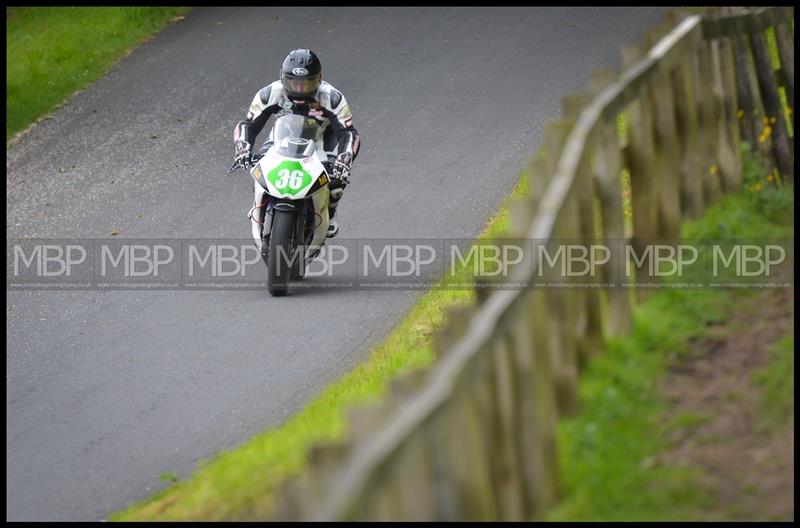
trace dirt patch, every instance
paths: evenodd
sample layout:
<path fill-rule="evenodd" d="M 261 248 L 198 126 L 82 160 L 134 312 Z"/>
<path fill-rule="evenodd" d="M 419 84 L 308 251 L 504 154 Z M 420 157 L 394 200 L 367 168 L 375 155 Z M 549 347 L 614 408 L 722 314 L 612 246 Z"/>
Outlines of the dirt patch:
<path fill-rule="evenodd" d="M 662 389 L 669 402 L 667 433 L 672 447 L 658 457 L 661 463 L 702 469 L 702 486 L 707 488 L 715 504 L 697 514 L 704 520 L 790 520 L 794 516 L 794 440 L 793 417 L 782 427 L 765 427 L 760 415 L 760 389 L 751 382 L 753 373 L 768 363 L 770 347 L 793 329 L 793 289 L 768 290 L 746 299 L 729 320 L 715 323 L 709 327 L 705 337 L 690 343 L 691 354 L 674 365 L 663 383 Z"/>

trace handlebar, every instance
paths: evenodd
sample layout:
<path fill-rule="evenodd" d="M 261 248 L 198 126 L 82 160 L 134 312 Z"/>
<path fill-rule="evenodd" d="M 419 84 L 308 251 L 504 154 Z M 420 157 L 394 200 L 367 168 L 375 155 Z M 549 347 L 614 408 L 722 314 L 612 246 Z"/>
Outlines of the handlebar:
<path fill-rule="evenodd" d="M 263 157 L 263 153 L 255 153 L 250 156 L 250 159 L 235 160 L 229 169 L 228 173 L 231 173 L 238 169 L 243 169 L 248 170 L 257 164 L 259 160 Z"/>
<path fill-rule="evenodd" d="M 231 166 L 228 171 L 229 174 L 241 168 L 241 169 L 245 169 L 244 164 L 244 163 L 239 160 L 235 160 Z"/>

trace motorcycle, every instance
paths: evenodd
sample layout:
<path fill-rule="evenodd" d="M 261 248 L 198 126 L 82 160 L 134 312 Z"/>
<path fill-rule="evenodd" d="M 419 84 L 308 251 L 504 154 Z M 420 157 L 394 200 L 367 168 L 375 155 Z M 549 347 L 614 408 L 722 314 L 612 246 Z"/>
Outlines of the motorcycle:
<path fill-rule="evenodd" d="M 265 192 L 263 203 L 255 205 L 248 215 L 251 221 L 253 239 L 267 267 L 267 289 L 272 296 L 283 296 L 287 294 L 290 280 L 302 278 L 307 265 L 319 254 L 325 242 L 329 226 L 330 176 L 325 166 L 327 159 L 323 146 L 321 123 L 312 117 L 292 114 L 277 117 L 272 132 L 273 144 L 265 154 L 249 167 L 250 175 Z M 238 167 L 234 163 L 229 172 Z"/>

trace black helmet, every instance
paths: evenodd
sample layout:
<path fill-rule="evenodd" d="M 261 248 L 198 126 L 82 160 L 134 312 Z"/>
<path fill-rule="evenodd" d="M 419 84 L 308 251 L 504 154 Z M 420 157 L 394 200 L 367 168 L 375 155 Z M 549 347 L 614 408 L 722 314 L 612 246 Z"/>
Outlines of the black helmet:
<path fill-rule="evenodd" d="M 306 100 L 314 96 L 319 88 L 321 80 L 321 63 L 316 55 L 308 49 L 296 49 L 289 52 L 284 60 L 281 69 L 281 82 L 289 98 L 294 99 Z"/>

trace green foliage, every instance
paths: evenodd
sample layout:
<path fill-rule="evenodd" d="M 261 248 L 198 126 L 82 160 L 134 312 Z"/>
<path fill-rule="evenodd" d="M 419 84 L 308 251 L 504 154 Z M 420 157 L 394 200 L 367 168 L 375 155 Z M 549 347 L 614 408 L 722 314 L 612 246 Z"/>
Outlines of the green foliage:
<path fill-rule="evenodd" d="M 669 423 L 666 427 L 666 430 L 671 431 L 694 429 L 709 422 L 711 420 L 711 416 L 701 413 L 686 411 L 682 411 L 677 414 Z"/>
<path fill-rule="evenodd" d="M 77 91 L 84 88 L 100 76 L 130 49 L 160 29 L 178 14 L 185 12 L 187 8 L 163 7 L 7 7 L 7 140 L 41 116 L 51 111 L 60 103 Z"/>
<path fill-rule="evenodd" d="M 786 336 L 773 347 L 770 353 L 772 359 L 769 364 L 754 374 L 753 381 L 761 387 L 762 397 L 761 405 L 763 422 L 769 426 L 777 426 L 785 424 L 787 420 L 793 417 L 794 404 L 793 400 L 794 392 L 794 340 L 792 334 Z"/>
<path fill-rule="evenodd" d="M 766 41 L 773 69 L 777 71 L 780 69 L 780 61 L 775 31 L 774 27 L 770 27 L 765 32 Z M 793 120 L 791 116 L 793 109 L 789 108 L 785 87 L 779 86 L 779 96 L 784 114 L 784 123 L 786 124 L 789 135 L 793 139 Z"/>
<path fill-rule="evenodd" d="M 633 331 L 629 336 L 608 340 L 603 354 L 593 359 L 581 376 L 579 416 L 562 421 L 559 426 L 559 443 L 564 499 L 549 517 L 553 520 L 595 520 L 618 521 L 643 520 L 676 520 L 690 518 L 692 510 L 708 503 L 710 499 L 699 486 L 697 473 L 687 469 L 660 465 L 657 456 L 668 444 L 663 433 L 681 427 L 693 427 L 705 420 L 703 416 L 685 416 L 680 420 L 663 423 L 662 413 L 665 407 L 654 382 L 662 376 L 670 362 L 687 351 L 687 339 L 702 333 L 708 322 L 723 319 L 731 303 L 727 292 L 670 290 L 660 292 L 635 309 Z"/>
<path fill-rule="evenodd" d="M 765 32 L 766 41 L 773 69 L 778 70 L 780 66 L 779 54 L 777 48 L 777 43 L 776 38 L 775 31 L 774 27 L 768 27 Z"/>
<path fill-rule="evenodd" d="M 171 472 L 162 472 L 159 476 L 159 480 L 162 482 L 166 482 L 173 483 L 177 481 L 178 479 L 177 475 Z"/>
<path fill-rule="evenodd" d="M 698 470 L 665 466 L 659 460 L 659 453 L 668 447 L 665 433 L 680 428 L 694 428 L 709 419 L 706 415 L 684 413 L 670 420 L 663 418 L 666 405 L 658 391 L 658 380 L 664 376 L 670 363 L 686 353 L 688 339 L 706 334 L 709 323 L 725 320 L 747 291 L 695 290 L 661 290 L 635 309 L 633 327 L 628 337 L 607 340 L 605 352 L 592 360 L 580 377 L 580 414 L 559 424 L 558 439 L 563 499 L 550 513 L 549 520 L 583 520 L 626 521 L 635 520 L 691 520 L 699 509 L 715 500 L 701 486 Z M 772 195 L 755 195 L 746 188 L 741 193 L 726 197 L 699 220 L 683 225 L 683 238 L 748 238 L 752 239 L 793 238 L 793 198 L 791 185 L 775 185 Z M 775 362 L 754 377 L 764 388 L 765 409 L 782 417 L 793 412 L 793 340 L 787 338 L 776 347 Z M 750 184 L 764 176 L 757 164 L 748 158 L 746 173 Z"/>
<path fill-rule="evenodd" d="M 632 235 L 633 225 L 632 196 L 631 179 L 630 171 L 627 168 L 622 170 L 622 187 L 623 209 L 623 224 L 626 236 Z"/>
<path fill-rule="evenodd" d="M 793 216 L 793 187 L 781 182 L 776 176 L 765 171 L 758 161 L 752 154 L 747 144 L 743 142 L 743 170 L 745 195 L 750 199 L 753 207 L 767 220 L 774 223 L 786 224 L 791 223 Z"/>
<path fill-rule="evenodd" d="M 665 447 L 658 428 L 695 427 L 705 418 L 701 416 L 685 416 L 668 424 L 661 424 L 662 404 L 652 383 L 662 374 L 669 361 L 687 351 L 686 342 L 689 336 L 700 335 L 709 322 L 724 319 L 734 297 L 743 293 L 670 290 L 661 292 L 636 309 L 633 334 L 628 338 L 609 341 L 607 352 L 592 362 L 581 380 L 582 415 L 560 425 L 559 438 L 566 499 L 551 516 L 556 519 L 676 519 L 709 500 L 696 486 L 697 474 L 687 470 L 660 466 L 654 456 Z M 278 485 L 288 477 L 304 471 L 308 445 L 341 437 L 344 433 L 346 410 L 357 404 L 377 400 L 386 392 L 389 381 L 400 373 L 430 365 L 434 356 L 430 334 L 443 323 L 445 308 L 472 300 L 472 290 L 449 290 L 436 287 L 419 299 L 414 308 L 394 329 L 385 342 L 374 347 L 369 359 L 343 378 L 329 385 L 301 411 L 279 427 L 261 433 L 240 447 L 203 462 L 189 478 L 113 516 L 113 520 L 136 520 L 245 519 L 258 517 L 271 509 Z M 713 208 L 704 219 L 685 226 L 685 234 L 695 239 L 724 231 L 729 238 L 748 228 L 750 238 L 785 228 L 762 219 L 753 199 L 737 195 Z M 501 237 L 509 228 L 508 200 L 479 237 L 479 242 Z M 511 197 L 527 196 L 529 178 L 524 172 Z M 471 279 L 471 260 L 457 272 L 456 281 L 465 283 Z"/>
<path fill-rule="evenodd" d="M 625 113 L 621 112 L 617 116 L 616 122 L 617 128 L 617 135 L 618 139 L 621 144 L 626 144 L 628 141 L 627 137 L 628 133 L 628 127 L 626 118 Z"/>
<path fill-rule="evenodd" d="M 794 204 L 793 185 L 779 182 L 765 171 L 757 159 L 752 155 L 748 146 L 743 143 L 743 189 L 741 193 L 727 195 L 716 205 L 705 212 L 701 220 L 685 224 L 682 228 L 682 236 L 686 239 L 715 239 L 720 240 L 737 238 L 742 239 L 790 239 L 793 231 Z"/>

